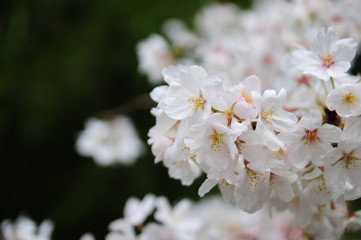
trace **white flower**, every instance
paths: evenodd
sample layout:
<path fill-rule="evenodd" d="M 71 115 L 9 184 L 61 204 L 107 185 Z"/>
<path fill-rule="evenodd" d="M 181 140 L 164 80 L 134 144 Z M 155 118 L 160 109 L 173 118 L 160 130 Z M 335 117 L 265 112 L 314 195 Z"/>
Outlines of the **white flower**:
<path fill-rule="evenodd" d="M 351 65 L 350 63 L 356 54 L 357 46 L 357 42 L 350 38 L 339 39 L 333 28 L 323 28 L 318 33 L 312 47 L 312 51 L 304 49 L 300 50 L 296 50 L 291 53 L 294 55 L 293 63 L 297 69 L 301 70 L 305 74 L 311 74 L 323 80 L 328 81 L 330 77 L 337 78 L 346 76 L 345 72 L 349 69 Z"/>
<path fill-rule="evenodd" d="M 151 223 L 147 225 L 139 237 L 139 240 L 155 240 L 153 239 L 162 240 L 185 240 L 187 239 L 177 237 L 176 232 L 175 234 L 174 230 L 167 226 L 162 225 L 153 223 Z M 123 240 L 127 240 L 129 239 L 125 239 Z"/>
<path fill-rule="evenodd" d="M 344 85 L 331 91 L 328 95 L 326 101 L 327 106 L 331 111 L 335 110 L 340 117 L 345 117 L 356 116 L 361 114 L 361 84 L 344 84 Z"/>
<path fill-rule="evenodd" d="M 106 235 L 105 240 L 136 240 L 138 239 L 132 225 L 128 222 L 123 220 L 124 219 L 119 219 L 114 221 L 109 224 L 109 228 L 110 232 Z"/>
<path fill-rule="evenodd" d="M 246 130 L 246 127 L 243 128 L 231 129 L 223 125 L 224 121 L 224 117 L 218 114 L 213 114 L 207 118 L 200 124 L 193 125 L 191 129 L 190 136 L 186 141 L 186 145 L 190 148 L 191 154 L 196 154 L 196 158 L 198 163 L 204 162 L 212 167 L 225 169 L 230 163 L 235 156 L 238 151 L 234 142 L 241 133 Z"/>
<path fill-rule="evenodd" d="M 349 179 L 352 184 L 360 186 L 361 184 L 361 180 L 360 176 L 361 172 L 361 142 L 345 141 L 339 142 L 337 148 L 334 148 L 325 154 L 323 161 L 325 165 L 325 174 L 328 186 L 338 193 L 342 193 L 346 187 L 346 182 Z"/>
<path fill-rule="evenodd" d="M 153 210 L 155 206 L 155 196 L 150 194 L 147 194 L 142 201 L 140 201 L 136 198 L 129 198 L 124 208 L 124 218 L 125 220 L 133 225 L 138 225 L 143 223 L 143 222 Z"/>
<path fill-rule="evenodd" d="M 297 117 L 290 112 L 286 111 L 282 108 L 286 99 L 287 93 L 285 89 L 281 89 L 277 95 L 276 90 L 266 90 L 262 97 L 258 92 L 254 91 L 252 92 L 252 96 L 258 111 L 258 116 L 256 129 L 256 133 L 259 134 L 259 138 L 260 142 L 266 145 L 270 150 L 274 151 L 278 151 L 280 147 L 284 147 L 284 143 L 281 141 L 279 139 L 275 133 L 275 131 L 282 132 L 293 132 L 297 121 Z"/>
<path fill-rule="evenodd" d="M 13 224 L 10 220 L 6 220 L 1 223 L 1 228 L 4 240 L 50 240 L 53 229 L 53 224 L 51 221 L 47 220 L 44 221 L 37 227 L 35 222 L 29 218 L 22 216 L 17 218 Z"/>
<path fill-rule="evenodd" d="M 298 123 L 298 127 L 296 131 L 290 133 L 284 134 L 280 137 L 283 141 L 289 143 L 289 153 L 288 151 L 290 162 L 297 168 L 303 168 L 311 161 L 317 165 L 323 154 L 329 151 L 332 147 L 331 143 L 336 143 L 341 141 L 340 136 L 342 132 L 338 127 L 328 124 L 322 124 L 322 116 L 320 112 L 313 112 L 308 115 L 303 116 L 301 120 Z"/>
<path fill-rule="evenodd" d="M 144 146 L 138 136 L 135 128 L 131 120 L 125 116 L 119 116 L 111 120 L 101 120 L 93 118 L 87 120 L 85 128 L 79 135 L 76 144 L 76 150 L 80 155 L 94 158 L 94 159 L 98 165 L 105 166 L 117 163 L 126 164 L 134 163 L 137 158 L 144 153 Z"/>
<path fill-rule="evenodd" d="M 177 237 L 176 239 L 194 239 L 195 236 L 201 225 L 201 222 L 198 216 L 192 214 L 192 202 L 185 199 L 179 202 L 172 208 L 169 203 L 167 199 L 163 197 L 159 197 L 156 202 L 157 208 L 155 213 L 154 218 L 165 226 L 169 227 Z"/>
<path fill-rule="evenodd" d="M 147 75 L 151 83 L 156 84 L 162 82 L 162 69 L 174 63 L 173 57 L 168 44 L 162 36 L 154 34 L 147 39 L 137 44 L 137 52 L 139 60 L 139 71 Z"/>
<path fill-rule="evenodd" d="M 204 87 L 208 75 L 206 71 L 201 67 L 197 66 L 193 66 L 187 67 L 181 66 L 176 68 L 172 67 L 168 68 L 163 71 L 164 77 L 169 84 L 171 88 L 172 94 L 168 97 L 164 99 L 159 103 L 159 107 L 163 109 L 166 114 L 171 118 L 179 120 L 185 119 L 190 117 L 198 113 L 202 114 L 202 112 L 206 110 L 207 106 L 207 93 Z"/>
<path fill-rule="evenodd" d="M 88 233 L 84 234 L 80 237 L 80 239 L 78 240 L 95 240 L 95 238 L 92 234 Z"/>
<path fill-rule="evenodd" d="M 190 149 L 184 142 L 184 137 L 186 137 L 188 133 L 189 129 L 187 122 L 182 122 L 178 124 L 177 136 L 176 134 L 173 144 L 165 151 L 163 163 L 168 168 L 169 176 L 176 179 L 180 179 L 183 185 L 191 185 L 195 178 L 196 178 L 202 173 L 196 162 L 196 156 L 190 153 Z"/>

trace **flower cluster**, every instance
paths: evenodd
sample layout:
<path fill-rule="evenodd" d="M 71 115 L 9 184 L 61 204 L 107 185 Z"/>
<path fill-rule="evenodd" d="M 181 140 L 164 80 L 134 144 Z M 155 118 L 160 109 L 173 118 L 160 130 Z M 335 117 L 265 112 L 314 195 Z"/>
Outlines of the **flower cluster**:
<path fill-rule="evenodd" d="M 232 5 L 215 5 L 205 9 L 196 18 L 201 34 L 197 36 L 189 31 L 179 22 L 169 22 L 166 28 L 173 45 L 183 51 L 178 65 L 166 67 L 161 74 L 167 85 L 156 87 L 151 93 L 151 97 L 159 105 L 151 111 L 156 118 L 156 124 L 149 132 L 149 139 L 156 162 L 162 162 L 168 168 L 170 177 L 178 179 L 185 185 L 191 185 L 203 172 L 207 177 L 199 189 L 199 195 L 203 196 L 215 186 L 219 187 L 224 200 L 233 203 L 246 212 L 252 213 L 264 208 L 281 210 L 289 209 L 295 214 L 297 226 L 305 228 L 313 235 L 326 239 L 335 239 L 344 231 L 345 223 L 353 213 L 346 209 L 341 210 L 336 206 L 347 200 L 353 200 L 361 197 L 361 129 L 360 78 L 347 73 L 357 52 L 357 43 L 361 38 L 359 30 L 360 17 L 350 13 L 361 6 L 354 1 L 276 1 L 271 4 L 259 3 L 254 10 L 244 13 Z M 184 40 L 174 37 L 185 35 Z M 346 15 L 344 9 L 351 10 Z M 325 25 L 334 27 L 320 28 Z"/>
<path fill-rule="evenodd" d="M 121 240 L 119 239 L 136 240 L 170 239 L 181 240 L 206 240 L 227 239 L 231 240 L 242 239 L 264 239 L 285 240 L 293 237 L 299 239 L 306 239 L 308 233 L 304 230 L 294 228 L 294 215 L 288 211 L 277 213 L 272 220 L 266 211 L 261 211 L 256 214 L 248 214 L 223 201 L 219 198 L 204 199 L 198 203 L 194 203 L 186 199 L 178 202 L 173 208 L 165 197 L 156 197 L 152 195 L 148 195 L 141 201 L 134 198 L 129 199 L 124 209 L 124 217 L 113 221 L 109 226 L 110 233 L 106 236 L 106 240 Z M 151 221 L 146 219 L 154 219 Z"/>
<path fill-rule="evenodd" d="M 342 38 L 351 37 L 357 41 L 361 41 L 361 6 L 358 0 L 320 0 L 316 1 L 308 0 L 277 0 L 273 1 L 255 0 L 251 9 L 241 9 L 235 5 L 229 3 L 215 4 L 205 7 L 199 11 L 195 17 L 194 27 L 190 28 L 179 20 L 171 19 L 164 24 L 163 30 L 165 37 L 155 33 L 138 44 L 139 70 L 148 76 L 152 83 L 162 81 L 161 68 L 178 63 L 185 65 L 197 64 L 203 67 L 211 74 L 222 75 L 223 81 L 228 84 L 234 84 L 250 75 L 256 75 L 263 80 L 263 86 L 266 90 L 270 88 L 279 90 L 282 86 L 288 90 L 293 90 L 295 86 L 306 82 L 303 76 L 294 71 L 290 71 L 289 60 L 285 55 L 290 49 L 297 47 L 309 47 L 313 38 L 322 26 L 333 27 Z"/>
<path fill-rule="evenodd" d="M 142 200 L 132 197 L 127 200 L 123 212 L 123 217 L 112 221 L 109 225 L 109 231 L 104 240 L 164 240 L 168 239 L 179 240 L 217 240 L 221 239 L 234 240 L 242 239 L 273 240 L 285 240 L 292 239 L 297 240 L 320 239 L 332 239 L 325 236 L 311 228 L 307 229 L 297 227 L 295 215 L 290 211 L 272 212 L 272 218 L 266 208 L 251 215 L 243 211 L 217 197 L 206 198 L 196 203 L 186 199 L 179 201 L 176 205 L 172 206 L 166 197 L 157 197 L 149 193 Z M 21 216 L 14 223 L 9 220 L 5 220 L 1 224 L 0 238 L 6 240 L 52 240 L 53 224 L 48 220 L 43 221 L 38 228 L 34 221 L 26 217 Z M 351 232 L 360 228 L 361 224 L 361 212 L 356 212 L 353 217 L 344 222 L 347 229 Z M 345 214 L 344 205 L 336 205 L 337 213 L 332 216 L 332 221 L 341 221 Z M 92 233 L 86 233 L 81 236 L 79 240 L 96 240 Z M 340 235 L 339 229 L 334 229 L 334 234 Z"/>
<path fill-rule="evenodd" d="M 103 119 L 91 118 L 87 120 L 85 128 L 78 136 L 76 144 L 76 150 L 80 155 L 93 158 L 98 165 L 106 166 L 118 163 L 126 165 L 134 163 L 137 158 L 144 152 L 144 144 L 139 138 L 136 130 L 131 119 L 124 115 L 117 115 L 116 117 L 109 119 Z"/>

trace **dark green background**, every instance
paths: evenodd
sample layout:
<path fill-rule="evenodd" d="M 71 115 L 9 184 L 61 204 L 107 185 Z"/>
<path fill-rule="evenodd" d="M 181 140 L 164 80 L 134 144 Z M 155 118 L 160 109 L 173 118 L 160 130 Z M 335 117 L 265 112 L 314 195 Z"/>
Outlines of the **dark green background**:
<path fill-rule="evenodd" d="M 55 224 L 54 239 L 77 239 L 81 234 L 91 231 L 100 240 L 106 234 L 108 222 L 122 216 L 122 210 L 126 199 L 130 196 L 142 197 L 149 192 L 159 195 L 165 195 L 172 201 L 185 197 L 196 198 L 199 181 L 191 187 L 184 187 L 177 181 L 170 179 L 164 166 L 153 164 L 153 157 L 149 152 L 132 167 L 117 167 L 99 168 L 92 160 L 78 156 L 74 150 L 74 144 L 77 133 L 82 130 L 86 119 L 104 110 L 113 108 L 128 101 L 138 94 L 148 94 L 153 87 L 148 84 L 145 77 L 137 73 L 137 63 L 135 51 L 136 43 L 145 38 L 152 32 L 159 32 L 164 21 L 170 18 L 179 18 L 190 24 L 196 11 L 210 1 L 175 1 L 163 0 L 151 1 L 147 0 L 133 1 L 109 0 L 32 0 L 26 1 L 0 0 L 0 7 L 0 157 L 1 161 L 0 174 L 0 219 L 14 218 L 21 214 L 26 214 L 38 222 L 46 218 L 52 219 Z M 132 116 L 143 140 L 146 141 L 149 128 L 154 125 L 154 120 L 147 109 L 134 111 Z M 248 6 L 250 1 L 242 1 L 242 5 Z"/>
<path fill-rule="evenodd" d="M 86 119 L 104 110 L 113 108 L 128 101 L 137 94 L 148 94 L 153 87 L 149 85 L 145 77 L 138 74 L 135 50 L 136 43 L 147 37 L 153 32 L 159 32 L 164 21 L 170 18 L 179 18 L 191 23 L 192 17 L 207 1 L 179 1 L 159 0 L 155 1 L 87 0 L 32 0 L 26 1 L 0 0 L 0 150 L 1 165 L 0 170 L 0 219 L 14 218 L 21 214 L 26 214 L 38 222 L 46 218 L 52 219 L 55 224 L 54 239 L 77 239 L 83 233 L 91 231 L 100 239 L 106 234 L 109 222 L 122 216 L 122 210 L 126 199 L 130 196 L 142 197 L 149 192 L 159 195 L 165 195 L 174 201 L 185 196 L 197 198 L 197 185 L 190 188 L 184 187 L 177 181 L 170 179 L 164 166 L 153 164 L 153 157 L 149 152 L 132 167 L 118 167 L 100 168 L 90 159 L 83 158 L 77 155 L 74 149 L 74 143 L 78 132 L 82 130 Z M 133 112 L 132 116 L 143 140 L 146 141 L 149 128 L 154 125 L 154 119 L 147 108 Z"/>

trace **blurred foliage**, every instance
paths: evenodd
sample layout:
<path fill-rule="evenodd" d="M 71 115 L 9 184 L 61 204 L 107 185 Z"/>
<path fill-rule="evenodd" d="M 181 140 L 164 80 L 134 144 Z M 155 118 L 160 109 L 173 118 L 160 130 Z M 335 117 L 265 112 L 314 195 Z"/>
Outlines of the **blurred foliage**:
<path fill-rule="evenodd" d="M 185 196 L 197 198 L 197 184 L 192 187 L 184 187 L 177 181 L 169 179 L 166 169 L 160 165 L 154 165 L 150 152 L 131 167 L 120 167 L 99 168 L 92 160 L 79 157 L 73 149 L 77 133 L 82 130 L 86 119 L 106 109 L 112 108 L 129 100 L 136 94 L 149 93 L 152 88 L 147 82 L 145 78 L 137 73 L 137 62 L 135 52 L 136 43 L 153 32 L 159 32 L 164 21 L 170 18 L 179 18 L 191 24 L 194 13 L 209 1 L 173 1 L 161 0 L 155 1 L 83 0 L 30 0 L 26 1 L 2 0 L 0 4 L 0 114 L 1 150 L 0 187 L 2 191 L 0 203 L 0 219 L 14 218 L 20 214 L 28 215 L 38 222 L 46 218 L 52 219 L 55 224 L 54 239 L 77 239 L 81 234 L 89 231 L 94 233 L 99 240 L 106 234 L 108 222 L 121 217 L 124 204 L 129 196 L 143 197 L 148 192 L 168 196 L 172 202 Z M 144 141 L 146 141 L 149 128 L 154 125 L 154 118 L 149 114 L 149 109 L 135 111 L 132 116 Z M 243 1 L 244 5 L 249 5 L 250 1 Z"/>

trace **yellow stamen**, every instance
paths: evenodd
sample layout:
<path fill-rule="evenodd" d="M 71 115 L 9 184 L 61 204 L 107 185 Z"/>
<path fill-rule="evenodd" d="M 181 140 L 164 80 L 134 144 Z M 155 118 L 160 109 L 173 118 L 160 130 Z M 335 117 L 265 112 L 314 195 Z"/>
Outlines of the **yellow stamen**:
<path fill-rule="evenodd" d="M 200 109 L 198 108 L 203 108 L 205 103 L 207 102 L 202 98 L 200 97 L 192 97 L 188 99 L 189 107 L 193 109 L 191 110 L 197 111 Z"/>
<path fill-rule="evenodd" d="M 261 113 L 261 117 L 262 121 L 268 124 L 271 124 L 273 119 L 272 118 L 273 114 L 274 116 L 274 111 L 272 110 L 266 110 L 268 111 L 264 111 Z"/>
<path fill-rule="evenodd" d="M 247 91 L 243 91 L 242 94 L 242 96 L 247 103 L 252 104 L 253 103 L 253 99 Z"/>
<path fill-rule="evenodd" d="M 214 129 L 214 133 L 208 136 L 208 139 L 212 141 L 211 146 L 210 148 L 215 151 L 221 151 L 221 144 L 223 144 L 224 143 L 222 139 L 222 136 L 225 134 L 221 134 L 217 133 Z"/>
<path fill-rule="evenodd" d="M 309 145 L 311 147 L 317 147 L 317 145 L 320 140 L 317 133 L 317 129 L 313 130 L 305 130 L 305 134 L 303 138 L 301 139 L 303 140 L 305 145 Z"/>
<path fill-rule="evenodd" d="M 323 66 L 328 68 L 334 64 L 333 58 L 332 54 L 326 54 L 328 55 L 320 56 L 323 64 Z"/>
<path fill-rule="evenodd" d="M 347 94 L 343 96 L 342 95 L 341 102 L 341 106 L 346 103 L 347 104 L 351 107 L 352 106 L 356 103 L 357 99 L 357 98 L 354 94 L 350 93 L 348 94 Z"/>

